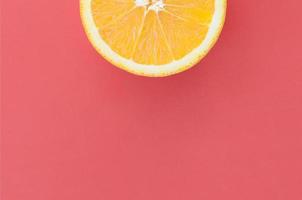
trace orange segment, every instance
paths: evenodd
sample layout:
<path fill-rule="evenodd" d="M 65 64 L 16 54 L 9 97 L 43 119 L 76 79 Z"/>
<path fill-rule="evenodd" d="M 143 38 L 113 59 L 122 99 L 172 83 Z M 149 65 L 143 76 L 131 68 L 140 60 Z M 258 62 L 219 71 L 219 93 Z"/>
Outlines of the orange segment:
<path fill-rule="evenodd" d="M 190 52 L 195 48 L 199 46 L 204 39 L 208 30 L 208 27 L 192 22 L 174 16 L 169 13 L 164 12 L 160 12 L 159 15 L 161 22 L 169 44 L 173 52 L 173 54 L 176 59 L 180 59 Z"/>
<path fill-rule="evenodd" d="M 142 25 L 144 13 L 145 9 L 141 7 L 138 7 L 132 10 L 122 18 L 106 25 L 106 26 L 100 28 L 99 32 L 102 37 L 115 52 L 127 58 L 131 58 L 135 44 L 135 43 L 138 38 L 139 32 Z"/>
<path fill-rule="evenodd" d="M 132 9 L 133 9 L 135 5 L 134 5 L 132 0 L 93 0 L 92 2 L 91 0 L 91 5 L 92 13 L 96 26 L 100 28 L 107 24 L 112 22 L 122 17 L 126 14 Z"/>
<path fill-rule="evenodd" d="M 208 24 L 211 22 L 215 9 L 215 5 L 213 0 L 202 0 L 189 2 L 184 4 L 184 1 L 168 0 L 167 1 L 167 3 L 165 7 L 165 10 L 179 17 L 186 19 L 190 21 L 195 21 L 196 23 L 203 24 Z"/>
<path fill-rule="evenodd" d="M 208 8 L 214 5 L 215 1 L 216 0 L 166 0 L 164 1 L 166 6 L 171 5 L 187 7 L 193 7 Z"/>
<path fill-rule="evenodd" d="M 134 53 L 133 60 L 139 63 L 148 64 L 152 65 L 153 64 L 157 65 L 164 64 L 171 62 L 173 59 L 171 52 L 168 45 L 167 46 L 167 41 L 164 34 L 160 24 L 156 12 L 148 12 L 145 19 L 143 28 L 140 36 Z"/>

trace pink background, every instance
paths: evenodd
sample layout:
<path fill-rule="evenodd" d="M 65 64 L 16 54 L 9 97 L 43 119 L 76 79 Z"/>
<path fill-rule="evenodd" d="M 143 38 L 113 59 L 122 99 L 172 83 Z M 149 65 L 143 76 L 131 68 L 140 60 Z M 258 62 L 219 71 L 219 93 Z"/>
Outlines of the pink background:
<path fill-rule="evenodd" d="M 134 76 L 118 69 L 99 57 L 86 38 L 81 25 L 77 0 L 2 0 L 1 66 L 2 70 L 2 178 L 2 200 L 203 200 L 302 200 L 302 41 L 301 14 L 302 0 L 229 0 L 227 20 L 222 35 L 216 46 L 204 60 L 191 70 L 172 77 L 156 79 Z"/>

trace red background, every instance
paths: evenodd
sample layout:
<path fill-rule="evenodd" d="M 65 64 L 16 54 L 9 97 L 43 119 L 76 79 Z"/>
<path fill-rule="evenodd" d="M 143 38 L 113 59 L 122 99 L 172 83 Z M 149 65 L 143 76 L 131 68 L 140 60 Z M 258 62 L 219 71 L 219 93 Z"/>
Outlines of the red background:
<path fill-rule="evenodd" d="M 302 200 L 302 42 L 301 13 L 302 1 L 298 0 L 229 0 L 228 14 L 224 30 L 216 46 L 204 60 L 191 70 L 172 77 L 154 79 L 135 76 L 117 69 L 100 57 L 91 46 L 86 37 L 80 24 L 78 0 L 2 0 L 2 34 L 1 38 L 2 72 L 2 200 L 9 200 L 178 200 Z"/>

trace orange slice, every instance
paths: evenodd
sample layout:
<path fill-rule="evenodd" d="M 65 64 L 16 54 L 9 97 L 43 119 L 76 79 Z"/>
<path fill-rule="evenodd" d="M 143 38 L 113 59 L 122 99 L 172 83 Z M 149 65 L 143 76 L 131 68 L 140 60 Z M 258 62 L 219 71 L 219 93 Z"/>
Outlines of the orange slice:
<path fill-rule="evenodd" d="M 215 43 L 222 29 L 226 12 L 226 0 L 80 0 L 81 14 L 82 21 L 87 34 L 90 41 L 99 53 L 110 62 L 120 68 L 132 73 L 140 75 L 158 77 L 171 75 L 185 70 L 191 67 L 203 58 Z"/>

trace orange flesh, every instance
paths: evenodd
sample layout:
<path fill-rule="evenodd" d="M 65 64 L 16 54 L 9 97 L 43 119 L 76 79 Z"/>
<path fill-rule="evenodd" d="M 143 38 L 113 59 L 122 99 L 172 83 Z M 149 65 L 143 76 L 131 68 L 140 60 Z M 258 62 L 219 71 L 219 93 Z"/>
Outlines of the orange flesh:
<path fill-rule="evenodd" d="M 91 4 L 93 17 L 96 26 L 102 38 L 111 48 L 115 52 L 125 58 L 131 59 L 137 63 L 149 65 L 158 65 L 170 63 L 174 60 L 179 60 L 201 44 L 207 35 L 209 24 L 211 23 L 215 8 L 214 4 L 215 0 L 162 0 L 164 7 L 157 12 L 147 8 L 153 3 L 149 0 L 149 5 L 145 6 L 137 6 L 134 0 L 92 0 Z"/>

